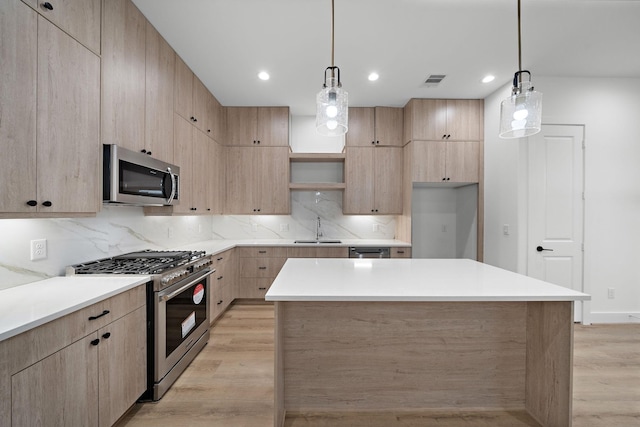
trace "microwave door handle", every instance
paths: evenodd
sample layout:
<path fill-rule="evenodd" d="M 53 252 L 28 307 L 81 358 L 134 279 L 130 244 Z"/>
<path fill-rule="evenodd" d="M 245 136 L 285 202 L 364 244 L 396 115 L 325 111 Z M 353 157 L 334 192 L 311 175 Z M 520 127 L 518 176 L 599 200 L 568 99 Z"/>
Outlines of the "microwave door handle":
<path fill-rule="evenodd" d="M 172 203 L 175 196 L 176 188 L 176 183 L 174 174 L 172 172 L 170 167 L 168 167 L 167 170 L 171 178 L 172 187 L 170 196 L 169 197 L 167 201 L 168 205 Z"/>

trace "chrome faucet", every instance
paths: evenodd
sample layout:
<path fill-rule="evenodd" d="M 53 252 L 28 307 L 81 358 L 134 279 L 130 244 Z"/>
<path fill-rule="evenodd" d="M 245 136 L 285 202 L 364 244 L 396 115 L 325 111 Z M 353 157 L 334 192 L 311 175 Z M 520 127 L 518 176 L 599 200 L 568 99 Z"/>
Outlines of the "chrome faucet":
<path fill-rule="evenodd" d="M 323 236 L 323 234 L 321 230 L 321 221 L 319 216 L 317 217 L 316 228 L 316 240 L 319 240 L 321 236 L 322 238 Z"/>

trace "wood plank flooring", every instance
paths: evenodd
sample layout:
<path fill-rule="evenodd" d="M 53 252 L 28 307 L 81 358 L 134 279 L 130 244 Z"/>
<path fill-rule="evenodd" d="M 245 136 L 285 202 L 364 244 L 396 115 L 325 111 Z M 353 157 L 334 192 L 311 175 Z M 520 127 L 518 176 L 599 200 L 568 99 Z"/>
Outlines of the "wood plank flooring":
<path fill-rule="evenodd" d="M 240 427 L 271 427 L 273 423 L 273 341 L 274 319 L 273 306 L 266 304 L 248 305 L 234 304 L 213 327 L 209 343 L 180 378 L 159 402 L 138 404 L 118 422 L 117 427 L 177 426 Z M 575 326 L 573 427 L 640 427 L 640 324 Z M 374 423 L 380 425 L 382 416 L 387 426 L 454 427 L 460 426 L 489 427 L 512 427 L 537 425 L 527 414 L 518 411 L 457 414 L 445 413 L 420 414 L 411 412 L 388 414 L 336 414 L 329 416 L 314 414 L 290 414 L 286 421 L 286 427 L 366 427 Z"/>

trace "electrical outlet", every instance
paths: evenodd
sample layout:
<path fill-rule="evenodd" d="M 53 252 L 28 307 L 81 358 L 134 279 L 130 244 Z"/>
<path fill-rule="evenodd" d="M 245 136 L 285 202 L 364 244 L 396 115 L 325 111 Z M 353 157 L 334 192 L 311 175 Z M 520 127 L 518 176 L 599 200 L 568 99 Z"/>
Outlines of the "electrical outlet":
<path fill-rule="evenodd" d="M 36 240 L 31 240 L 30 244 L 31 248 L 30 252 L 32 261 L 36 260 L 47 259 L 47 243 L 46 239 L 38 239 Z"/>
<path fill-rule="evenodd" d="M 173 227 L 168 227 L 167 232 L 168 239 L 169 238 L 173 238 L 174 232 L 174 231 Z"/>
<path fill-rule="evenodd" d="M 615 288 L 608 288 L 607 293 L 608 291 L 608 299 L 615 299 Z"/>
<path fill-rule="evenodd" d="M 372 227 L 373 232 L 379 232 L 379 224 L 375 223 L 374 223 Z"/>
<path fill-rule="evenodd" d="M 280 226 L 280 232 L 288 232 L 289 230 L 289 224 L 287 223 L 281 223 Z"/>
<path fill-rule="evenodd" d="M 503 235 L 508 236 L 510 233 L 509 224 L 504 224 L 503 227 Z"/>

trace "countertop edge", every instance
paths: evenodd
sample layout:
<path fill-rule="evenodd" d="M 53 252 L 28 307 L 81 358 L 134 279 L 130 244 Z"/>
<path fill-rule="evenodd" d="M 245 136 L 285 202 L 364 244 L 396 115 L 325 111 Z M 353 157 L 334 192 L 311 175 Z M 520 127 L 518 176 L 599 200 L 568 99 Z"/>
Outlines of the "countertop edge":
<path fill-rule="evenodd" d="M 66 315 L 82 309 L 111 297 L 127 291 L 145 283 L 151 280 L 149 276 L 131 276 L 132 282 L 123 285 L 117 288 L 95 296 L 72 305 L 66 306 L 61 309 L 7 330 L 0 332 L 0 342 L 4 341 L 25 332 L 60 318 Z M 40 283 L 46 281 L 41 281 L 33 283 Z M 88 281 L 92 278 L 86 278 Z"/>

